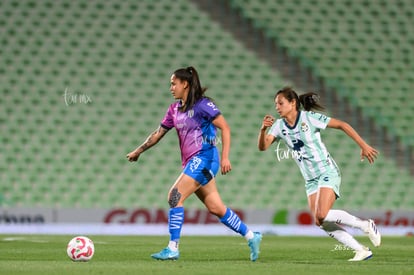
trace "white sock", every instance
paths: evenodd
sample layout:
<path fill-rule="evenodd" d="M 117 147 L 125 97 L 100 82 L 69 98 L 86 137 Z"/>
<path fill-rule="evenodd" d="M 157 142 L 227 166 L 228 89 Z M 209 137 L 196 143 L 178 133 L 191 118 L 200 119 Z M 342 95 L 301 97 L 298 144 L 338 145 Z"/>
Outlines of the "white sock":
<path fill-rule="evenodd" d="M 172 251 L 178 251 L 178 249 L 179 243 L 175 241 L 171 241 L 170 239 L 168 246 L 168 248 Z"/>
<path fill-rule="evenodd" d="M 254 237 L 254 233 L 250 230 L 245 234 L 247 235 L 244 236 L 247 241 L 253 238 Z"/>
<path fill-rule="evenodd" d="M 359 218 L 352 215 L 345 211 L 341 210 L 337 210 L 331 209 L 328 213 L 324 220 L 324 221 L 329 222 L 334 222 L 340 224 L 357 228 L 364 230 L 368 227 L 368 221 L 366 220 L 362 220 Z"/>
<path fill-rule="evenodd" d="M 353 250 L 358 251 L 364 250 L 364 246 L 361 245 L 355 238 L 342 228 L 335 223 L 333 222 L 324 222 L 320 229 L 322 229 L 328 233 L 328 235 L 337 240 L 341 243 L 348 247 L 352 248 Z"/>

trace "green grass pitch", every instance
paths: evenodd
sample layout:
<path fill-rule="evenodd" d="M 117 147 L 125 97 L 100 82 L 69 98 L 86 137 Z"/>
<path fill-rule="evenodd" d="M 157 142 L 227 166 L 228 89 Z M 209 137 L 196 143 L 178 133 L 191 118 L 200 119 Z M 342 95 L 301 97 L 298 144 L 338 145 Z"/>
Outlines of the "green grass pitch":
<path fill-rule="evenodd" d="M 0 274 L 56 274 L 60 275 L 69 274 L 146 274 L 219 274 L 223 275 L 232 274 L 350 274 L 414 274 L 414 237 L 383 237 L 382 244 L 380 248 L 372 248 L 375 257 L 367 261 L 359 262 L 347 262 L 353 255 L 352 251 L 348 250 L 329 237 L 284 237 L 264 235 L 259 259 L 256 263 L 249 260 L 249 249 L 244 239 L 238 236 L 199 236 L 183 236 L 180 245 L 180 259 L 176 261 L 155 261 L 149 255 L 164 248 L 168 240 L 168 236 L 88 236 L 95 242 L 95 254 L 91 262 L 73 262 L 66 256 L 66 244 L 74 236 L 54 235 L 0 235 Z M 359 239 L 364 245 L 369 245 L 369 239 L 361 237 Z"/>

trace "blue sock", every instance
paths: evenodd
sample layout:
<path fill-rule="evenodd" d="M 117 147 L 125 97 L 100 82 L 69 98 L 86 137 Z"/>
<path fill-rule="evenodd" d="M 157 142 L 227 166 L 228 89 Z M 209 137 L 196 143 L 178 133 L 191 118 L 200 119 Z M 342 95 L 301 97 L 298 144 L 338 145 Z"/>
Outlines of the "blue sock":
<path fill-rule="evenodd" d="M 181 231 L 184 220 L 184 208 L 182 207 L 178 207 L 174 208 L 169 209 L 169 217 L 168 222 L 169 226 L 170 240 L 178 243 L 178 242 L 180 238 Z"/>
<path fill-rule="evenodd" d="M 248 229 L 245 223 L 243 223 L 237 214 L 233 212 L 230 208 L 227 208 L 227 210 L 225 214 L 220 220 L 222 223 L 234 231 L 242 235 L 243 236 L 245 236 L 248 231 Z"/>

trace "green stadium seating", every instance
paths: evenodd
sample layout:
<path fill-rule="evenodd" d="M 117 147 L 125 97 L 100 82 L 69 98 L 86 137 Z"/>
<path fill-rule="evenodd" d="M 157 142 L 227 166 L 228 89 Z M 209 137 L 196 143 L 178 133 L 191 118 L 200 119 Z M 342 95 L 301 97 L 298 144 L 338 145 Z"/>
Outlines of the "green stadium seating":
<path fill-rule="evenodd" d="M 216 177 L 224 202 L 236 208 L 282 208 L 303 209 L 307 207 L 303 180 L 293 160 L 278 160 L 274 151 L 259 152 L 256 147 L 258 130 L 263 116 L 267 113 L 274 114 L 273 97 L 276 90 L 285 85 L 294 85 L 265 63 L 189 1 L 107 1 L 103 2 L 67 1 L 25 1 L 9 0 L 0 2 L 0 58 L 5 61 L 0 73 L 2 81 L 0 102 L 1 108 L 0 123 L 2 147 L 0 151 L 0 206 L 76 208 L 145 207 L 168 208 L 166 193 L 181 171 L 177 139 L 174 131 L 166 135 L 162 142 L 143 155 L 138 163 L 127 163 L 125 155 L 141 143 L 158 125 L 172 99 L 169 90 L 169 77 L 175 68 L 192 65 L 199 69 L 202 84 L 209 88 L 207 94 L 215 99 L 232 128 L 232 173 Z M 348 6 L 343 4 L 317 6 L 307 1 L 262 1 L 233 1 L 233 7 L 242 9 L 245 15 L 253 19 L 256 26 L 264 29 L 296 54 L 312 61 L 323 75 L 347 84 L 349 92 L 362 86 L 371 93 L 359 93 L 357 102 L 367 98 L 374 111 L 366 114 L 383 113 L 383 126 L 394 120 L 400 135 L 409 137 L 411 116 L 414 107 L 409 101 L 411 83 L 397 83 L 401 74 L 408 78 L 407 66 L 404 61 L 410 53 L 404 39 L 396 36 L 383 46 L 371 45 L 364 35 L 358 36 L 351 52 L 343 49 L 342 45 L 351 35 L 343 32 L 336 40 L 328 27 L 321 28 L 322 18 L 327 22 L 338 22 L 338 16 L 347 14 Z M 381 157 L 373 167 L 359 161 L 359 151 L 353 141 L 343 138 L 344 133 L 328 130 L 323 135 L 328 147 L 342 169 L 343 175 L 342 199 L 337 203 L 351 209 L 387 207 L 414 207 L 410 182 L 412 178 L 407 171 L 399 169 L 393 160 Z M 385 80 L 382 73 L 387 70 L 388 59 L 378 59 L 377 67 L 361 57 L 358 43 L 364 43 L 374 51 L 388 51 L 393 58 L 399 58 L 390 43 L 400 43 L 403 55 L 398 67 L 401 73 L 389 74 Z M 401 120 L 395 121 L 395 112 L 387 115 L 383 102 L 389 98 L 388 90 L 404 90 L 405 94 L 396 93 L 392 98 L 400 100 L 387 106 L 406 110 Z M 359 14 L 346 19 L 344 28 L 356 33 Z M 195 198 L 189 198 L 186 207 L 201 208 L 202 204 Z M 408 23 L 409 10 L 392 28 Z M 368 31 L 376 33 L 375 28 L 370 20 Z M 353 3 L 355 12 L 364 4 Z M 388 81 L 388 86 L 380 86 L 379 80 Z M 390 5 L 388 15 L 398 9 Z M 269 28 L 276 17 L 275 29 Z M 336 68 L 338 59 L 343 69 Z M 361 74 L 367 75 L 361 83 Z M 321 38 L 314 37 L 320 31 Z M 407 137 L 406 143 L 414 142 Z"/>
<path fill-rule="evenodd" d="M 390 132 L 401 138 L 406 145 L 413 147 L 412 139 L 406 138 L 413 136 L 413 129 L 410 127 L 412 108 L 405 108 L 402 119 L 399 113 L 394 110 L 392 106 L 399 107 L 403 101 L 410 102 L 412 95 L 407 87 L 413 87 L 413 65 L 414 57 L 411 50 L 413 46 L 414 36 L 409 30 L 412 25 L 412 18 L 414 7 L 410 1 L 397 1 L 363 2 L 355 0 L 349 1 L 336 1 L 320 0 L 307 2 L 303 1 L 246 1 L 232 1 L 233 6 L 240 9 L 245 16 L 254 21 L 255 25 L 264 30 L 267 34 L 289 50 L 293 56 L 299 56 L 303 61 L 310 60 L 316 71 L 324 78 L 335 80 L 340 83 L 348 89 L 339 89 L 343 96 L 351 100 L 366 111 L 366 115 L 378 121 L 379 125 L 388 127 Z M 389 122 L 399 120 L 399 127 L 390 126 Z M 384 104 L 382 98 L 375 101 L 379 94 L 386 98 L 388 104 Z M 366 98 L 372 99 L 367 102 Z"/>

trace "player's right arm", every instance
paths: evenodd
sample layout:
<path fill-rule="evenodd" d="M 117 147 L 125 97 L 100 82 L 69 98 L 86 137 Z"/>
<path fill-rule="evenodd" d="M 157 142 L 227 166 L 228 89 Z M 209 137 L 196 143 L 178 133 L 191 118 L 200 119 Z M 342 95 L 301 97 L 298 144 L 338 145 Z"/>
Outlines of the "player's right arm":
<path fill-rule="evenodd" d="M 130 162 L 135 161 L 137 161 L 141 153 L 142 153 L 156 144 L 161 140 L 168 131 L 169 130 L 161 126 L 159 126 L 155 131 L 150 134 L 144 142 L 133 151 L 127 154 L 127 158 Z"/>
<path fill-rule="evenodd" d="M 264 151 L 269 148 L 270 145 L 275 141 L 275 137 L 273 135 L 267 134 L 266 135 L 266 130 L 273 125 L 273 124 L 275 120 L 272 116 L 268 115 L 266 115 L 263 120 L 260 130 L 258 138 L 258 148 L 260 151 Z"/>

